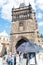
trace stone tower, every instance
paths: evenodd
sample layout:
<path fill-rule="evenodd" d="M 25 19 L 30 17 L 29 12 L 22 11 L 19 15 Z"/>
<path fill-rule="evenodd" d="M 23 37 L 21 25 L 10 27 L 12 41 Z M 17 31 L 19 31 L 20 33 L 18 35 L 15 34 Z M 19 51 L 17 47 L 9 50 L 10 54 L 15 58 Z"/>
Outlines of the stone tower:
<path fill-rule="evenodd" d="M 18 46 L 24 42 L 29 42 L 27 41 L 33 42 L 39 45 L 40 45 L 40 41 L 39 36 L 38 27 L 37 23 L 36 16 L 35 12 L 32 7 L 30 3 L 28 6 L 27 5 L 26 7 L 24 3 L 21 3 L 19 7 L 20 8 L 12 8 L 12 22 L 11 31 L 10 38 L 11 42 L 10 49 L 10 53 L 11 51 L 13 55 L 15 53 Z"/>

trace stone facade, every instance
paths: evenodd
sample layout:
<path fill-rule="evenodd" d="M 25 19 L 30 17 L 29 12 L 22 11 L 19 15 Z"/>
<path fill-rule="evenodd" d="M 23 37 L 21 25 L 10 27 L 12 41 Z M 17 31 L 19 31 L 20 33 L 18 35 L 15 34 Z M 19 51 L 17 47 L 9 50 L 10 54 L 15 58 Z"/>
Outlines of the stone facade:
<path fill-rule="evenodd" d="M 30 4 L 27 6 L 26 7 L 23 3 L 19 5 L 21 6 L 18 8 L 12 8 L 12 24 L 11 28 L 10 41 L 11 42 L 10 49 L 10 53 L 11 51 L 13 55 L 16 51 L 16 48 L 21 44 L 24 42 L 27 42 L 28 41 L 36 43 L 37 45 L 41 45 L 40 42 L 40 38 L 38 30 L 37 19 L 36 21 L 36 16 L 35 12 L 31 6 L 31 4 Z"/>
<path fill-rule="evenodd" d="M 5 30 L 4 31 L 0 33 L 0 56 L 3 56 L 3 54 L 6 47 L 7 55 L 9 52 L 9 42 L 8 35 Z"/>

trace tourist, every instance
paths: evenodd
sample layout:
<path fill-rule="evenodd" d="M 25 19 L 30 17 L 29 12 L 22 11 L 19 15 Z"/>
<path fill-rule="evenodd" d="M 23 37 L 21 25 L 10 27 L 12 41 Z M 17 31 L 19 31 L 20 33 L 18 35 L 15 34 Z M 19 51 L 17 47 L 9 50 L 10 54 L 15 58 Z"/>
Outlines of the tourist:
<path fill-rule="evenodd" d="M 19 54 L 16 54 L 16 65 L 19 65 Z"/>
<path fill-rule="evenodd" d="M 6 61 L 8 65 L 11 65 L 11 56 L 9 55 L 8 54 L 7 59 Z"/>
<path fill-rule="evenodd" d="M 20 53 L 20 65 L 23 65 L 24 61 L 23 63 L 23 53 Z"/>
<path fill-rule="evenodd" d="M 29 54 L 27 52 L 27 58 L 26 65 L 30 64 L 29 63 Z"/>
<path fill-rule="evenodd" d="M 14 65 L 16 65 L 16 53 L 14 56 Z"/>

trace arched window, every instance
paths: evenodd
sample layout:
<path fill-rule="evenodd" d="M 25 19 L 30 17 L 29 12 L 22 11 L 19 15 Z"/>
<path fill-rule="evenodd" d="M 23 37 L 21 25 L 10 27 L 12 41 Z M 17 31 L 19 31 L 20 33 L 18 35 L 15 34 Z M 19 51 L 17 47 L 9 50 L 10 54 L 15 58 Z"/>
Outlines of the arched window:
<path fill-rule="evenodd" d="M 5 47 L 3 52 L 3 56 L 7 54 L 7 48 Z"/>

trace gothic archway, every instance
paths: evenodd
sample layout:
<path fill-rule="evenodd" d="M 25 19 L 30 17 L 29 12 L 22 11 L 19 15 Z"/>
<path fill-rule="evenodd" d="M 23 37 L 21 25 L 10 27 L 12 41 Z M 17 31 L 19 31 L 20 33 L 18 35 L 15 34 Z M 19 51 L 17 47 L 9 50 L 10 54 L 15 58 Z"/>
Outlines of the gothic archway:
<path fill-rule="evenodd" d="M 16 50 L 22 43 L 30 41 L 26 38 L 25 37 L 21 37 L 21 39 L 17 41 L 16 46 Z"/>

